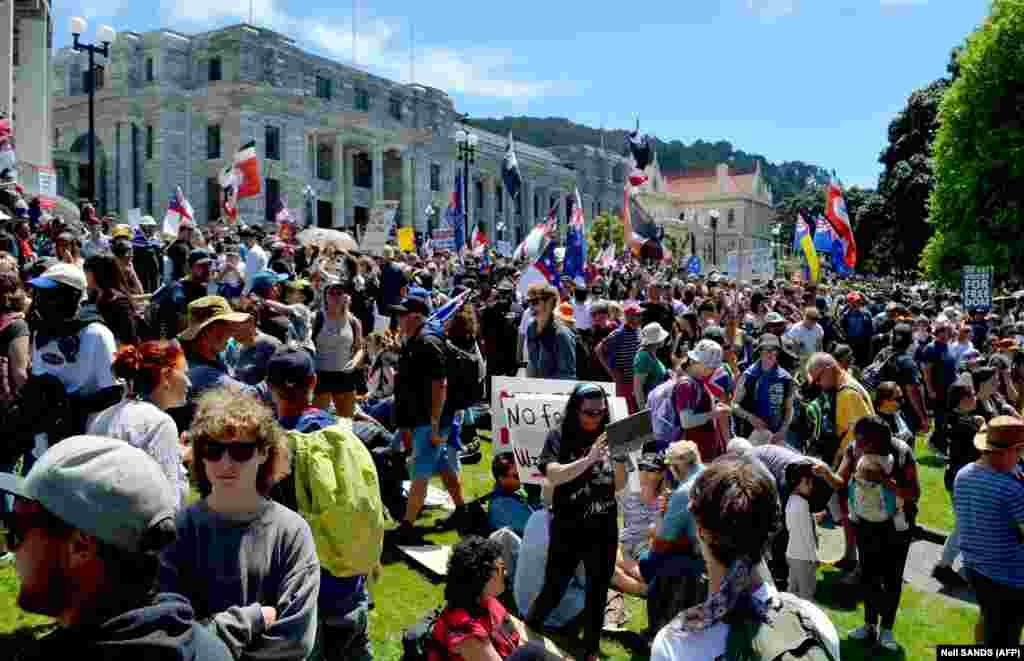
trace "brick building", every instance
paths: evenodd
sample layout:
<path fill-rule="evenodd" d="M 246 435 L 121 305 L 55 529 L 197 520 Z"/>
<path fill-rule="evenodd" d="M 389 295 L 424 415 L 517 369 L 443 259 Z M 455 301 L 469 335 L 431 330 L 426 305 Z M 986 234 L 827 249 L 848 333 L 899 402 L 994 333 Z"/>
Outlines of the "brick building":
<path fill-rule="evenodd" d="M 174 188 L 180 185 L 202 221 L 218 218 L 219 173 L 242 144 L 255 140 L 265 184 L 262 196 L 241 201 L 240 211 L 247 223 L 271 220 L 281 198 L 298 218 L 302 218 L 306 186 L 316 191 L 313 215 L 318 225 L 345 228 L 364 222 L 375 200 L 398 200 L 400 224 L 427 231 L 447 205 L 459 163 L 454 136 L 463 119 L 444 90 L 396 82 L 302 51 L 289 36 L 244 24 L 190 36 L 167 29 L 145 33 L 121 32 L 100 77 L 96 101 L 99 206 L 123 215 L 136 207 L 160 217 Z M 483 224 L 493 240 L 503 222 L 506 240 L 518 240 L 557 203 L 563 223 L 570 213 L 574 187 L 579 186 L 587 216 L 621 207 L 621 187 L 627 163 L 619 154 L 583 146 L 544 150 L 516 141 L 517 154 L 524 181 L 523 194 L 514 203 L 503 189 L 500 173 L 507 138 L 472 129 L 479 138 L 476 159 L 470 170 L 469 202 L 470 222 Z M 87 158 L 87 97 L 84 93 L 85 57 L 65 49 L 53 55 L 54 159 L 61 194 L 75 198 Z"/>

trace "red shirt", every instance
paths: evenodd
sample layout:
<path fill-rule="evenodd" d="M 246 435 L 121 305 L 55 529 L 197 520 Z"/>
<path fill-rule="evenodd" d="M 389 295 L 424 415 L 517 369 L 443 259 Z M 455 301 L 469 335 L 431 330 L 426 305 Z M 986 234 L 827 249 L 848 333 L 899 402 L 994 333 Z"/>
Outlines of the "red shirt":
<path fill-rule="evenodd" d="M 480 617 L 475 619 L 464 609 L 444 610 L 439 617 L 433 629 L 433 637 L 447 653 L 446 659 L 436 658 L 432 653 L 430 661 L 462 661 L 463 657 L 454 651 L 466 640 L 473 638 L 483 641 L 490 641 L 500 658 L 504 659 L 511 655 L 520 645 L 519 633 L 504 606 L 495 597 L 488 597 L 483 604 L 487 611 Z"/>

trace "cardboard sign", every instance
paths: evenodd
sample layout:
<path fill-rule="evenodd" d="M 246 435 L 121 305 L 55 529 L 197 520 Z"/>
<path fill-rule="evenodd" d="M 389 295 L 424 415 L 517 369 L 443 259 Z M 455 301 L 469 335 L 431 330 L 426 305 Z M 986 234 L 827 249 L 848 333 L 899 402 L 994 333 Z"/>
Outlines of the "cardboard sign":
<path fill-rule="evenodd" d="M 415 230 L 411 227 L 403 227 L 398 229 L 397 235 L 399 250 L 406 252 L 415 252 Z"/>
<path fill-rule="evenodd" d="M 363 251 L 380 256 L 390 237 L 398 207 L 398 203 L 390 200 L 376 202 L 372 209 L 361 244 Z"/>
<path fill-rule="evenodd" d="M 562 415 L 571 392 L 578 382 L 547 379 L 527 379 L 511 377 L 492 377 L 492 423 L 494 450 L 498 454 L 512 452 L 515 458 L 521 481 L 528 484 L 542 484 L 544 479 L 535 466 L 549 432 L 560 427 Z M 614 383 L 597 383 L 608 395 L 611 420 L 617 420 L 628 416 L 628 408 L 624 398 L 614 396 Z"/>
<path fill-rule="evenodd" d="M 962 276 L 962 305 L 966 311 L 976 306 L 987 310 L 991 309 L 992 301 L 992 294 L 993 266 L 964 266 Z"/>

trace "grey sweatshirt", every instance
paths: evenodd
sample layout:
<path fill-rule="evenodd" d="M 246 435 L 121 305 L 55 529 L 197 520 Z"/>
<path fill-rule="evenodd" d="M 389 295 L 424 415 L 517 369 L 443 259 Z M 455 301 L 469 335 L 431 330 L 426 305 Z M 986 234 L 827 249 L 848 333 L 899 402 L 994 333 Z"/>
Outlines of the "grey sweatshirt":
<path fill-rule="evenodd" d="M 315 642 L 320 569 L 310 528 L 298 514 L 268 499 L 263 508 L 244 520 L 226 517 L 210 510 L 203 500 L 180 512 L 177 518 L 178 540 L 161 554 L 160 591 L 178 592 L 191 601 L 197 619 L 207 623 L 227 645 L 236 659 L 305 659 L 311 652 Z M 267 628 L 260 606 L 271 606 L 277 610 L 277 622 Z"/>

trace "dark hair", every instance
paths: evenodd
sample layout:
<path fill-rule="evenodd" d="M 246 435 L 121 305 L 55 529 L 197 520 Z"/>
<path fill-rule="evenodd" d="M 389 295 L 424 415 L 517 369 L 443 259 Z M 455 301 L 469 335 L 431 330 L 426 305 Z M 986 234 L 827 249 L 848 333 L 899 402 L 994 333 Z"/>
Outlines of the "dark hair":
<path fill-rule="evenodd" d="M 881 454 L 885 454 L 891 449 L 892 443 L 892 431 L 888 424 L 877 415 L 869 415 L 858 420 L 854 427 L 854 432 L 855 436 L 863 439 L 874 446 L 877 446 Z"/>
<path fill-rule="evenodd" d="M 973 384 L 971 385 L 961 382 L 956 382 L 949 387 L 948 394 L 948 409 L 954 409 L 958 407 L 961 401 L 967 397 L 969 393 L 973 392 Z"/>
<path fill-rule="evenodd" d="M 447 581 L 444 592 L 447 609 L 465 609 L 473 618 L 483 614 L 484 610 L 479 602 L 484 589 L 491 578 L 502 555 L 502 548 L 498 542 L 476 536 L 469 536 L 455 545 L 448 563 Z"/>
<path fill-rule="evenodd" d="M 0 313 L 17 312 L 23 312 L 28 299 L 19 279 L 17 273 L 0 273 Z"/>
<path fill-rule="evenodd" d="M 173 368 L 184 355 L 183 348 L 175 341 L 166 341 L 156 340 L 142 343 L 136 346 L 128 345 L 115 354 L 111 370 L 114 375 L 124 379 L 131 384 L 134 393 L 145 396 L 150 394 L 160 382 L 163 370 Z"/>
<path fill-rule="evenodd" d="M 902 352 L 909 348 L 913 341 L 913 329 L 909 324 L 903 323 L 899 323 L 892 330 L 891 344 L 894 350 L 898 352 Z"/>
<path fill-rule="evenodd" d="M 585 399 L 604 399 L 606 406 L 606 411 L 599 428 L 599 433 L 610 421 L 610 414 L 607 408 L 607 394 L 598 387 L 588 383 L 578 383 L 572 391 L 563 414 L 560 430 L 561 438 L 561 452 L 564 456 L 559 457 L 559 461 L 564 461 L 568 456 L 568 452 L 579 445 L 585 436 L 593 435 L 584 432 L 579 423 L 579 412 L 581 404 Z"/>
<path fill-rule="evenodd" d="M 884 381 L 879 384 L 874 393 L 873 403 L 876 405 L 884 401 L 895 399 L 896 392 L 900 385 L 895 382 L 891 381 Z"/>
<path fill-rule="evenodd" d="M 107 254 L 92 255 L 84 261 L 83 270 L 92 273 L 96 281 L 97 289 L 101 292 L 107 292 L 116 291 L 124 293 L 128 293 L 128 287 L 123 272 L 112 256 Z"/>
<path fill-rule="evenodd" d="M 515 468 L 515 462 L 512 454 L 507 453 L 494 456 L 491 469 L 493 478 L 497 480 L 504 478 L 508 473 L 510 468 Z"/>
<path fill-rule="evenodd" d="M 985 383 L 991 380 L 997 375 L 997 371 L 995 368 L 988 366 L 982 366 L 970 372 L 973 384 L 976 391 Z"/>
<path fill-rule="evenodd" d="M 782 510 L 775 482 L 770 473 L 755 463 L 756 459 L 736 454 L 727 454 L 710 463 L 697 478 L 690 492 L 690 510 L 701 527 L 710 533 L 705 541 L 715 558 L 728 567 L 738 558 L 745 557 L 755 564 L 760 561 L 775 536 L 781 528 Z"/>

